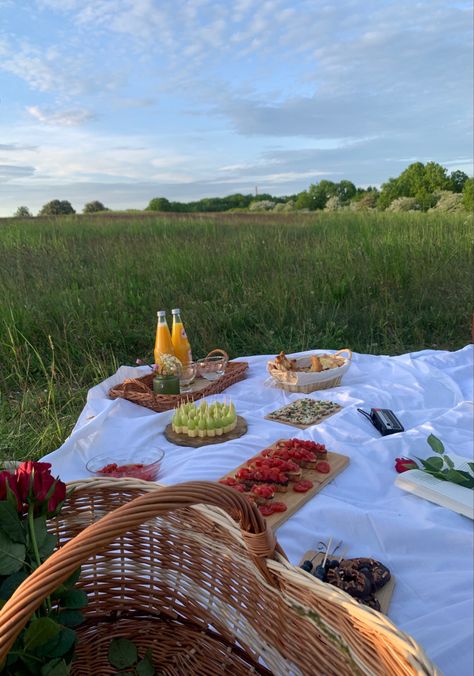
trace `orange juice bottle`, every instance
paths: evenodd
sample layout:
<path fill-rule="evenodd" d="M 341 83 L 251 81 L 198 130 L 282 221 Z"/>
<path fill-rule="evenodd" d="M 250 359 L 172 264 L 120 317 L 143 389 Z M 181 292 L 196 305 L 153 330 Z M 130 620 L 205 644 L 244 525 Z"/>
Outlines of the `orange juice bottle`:
<path fill-rule="evenodd" d="M 191 347 L 182 321 L 180 315 L 180 309 L 173 309 L 172 312 L 173 317 L 172 334 L 172 340 L 175 356 L 180 360 L 182 364 L 188 363 L 192 361 Z"/>
<path fill-rule="evenodd" d="M 157 313 L 158 319 L 154 352 L 154 357 L 155 363 L 158 363 L 160 356 L 164 354 L 169 354 L 174 355 L 174 351 L 170 333 L 166 319 L 166 311 L 158 311 Z"/>

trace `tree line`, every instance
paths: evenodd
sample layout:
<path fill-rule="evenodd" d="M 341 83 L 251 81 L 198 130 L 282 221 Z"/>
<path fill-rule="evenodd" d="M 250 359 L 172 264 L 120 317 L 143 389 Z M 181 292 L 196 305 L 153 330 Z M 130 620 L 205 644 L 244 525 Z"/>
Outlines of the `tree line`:
<path fill-rule="evenodd" d="M 360 210 L 418 211 L 438 210 L 443 211 L 474 210 L 474 180 L 460 170 L 453 171 L 449 174 L 446 168 L 434 162 L 410 164 L 397 178 L 391 178 L 380 187 L 356 187 L 349 179 L 335 182 L 324 179 L 311 185 L 302 192 L 287 196 L 257 195 L 236 193 L 223 197 L 214 197 L 188 202 L 171 201 L 164 197 L 154 197 L 144 211 L 190 213 L 236 211 L 307 211 L 349 209 Z M 77 213 L 68 200 L 53 200 L 44 205 L 37 216 L 65 215 Z M 102 202 L 95 200 L 84 205 L 83 214 L 91 214 L 109 211 Z M 29 217 L 33 215 L 27 207 L 21 205 L 13 215 L 20 217 Z"/>

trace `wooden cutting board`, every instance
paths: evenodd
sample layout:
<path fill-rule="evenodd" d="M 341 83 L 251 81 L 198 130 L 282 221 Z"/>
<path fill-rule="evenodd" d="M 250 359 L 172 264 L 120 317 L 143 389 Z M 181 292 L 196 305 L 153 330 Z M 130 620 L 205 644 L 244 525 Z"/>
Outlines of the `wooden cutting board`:
<path fill-rule="evenodd" d="M 319 424 L 328 418 L 338 413 L 342 410 L 342 406 L 338 406 L 338 408 L 324 415 L 319 417 L 317 421 L 306 424 L 302 424 L 294 423 L 281 419 L 273 417 L 269 415 L 265 416 L 264 415 L 265 419 L 282 424 L 288 425 L 294 427 L 301 429 L 306 429 L 314 425 Z"/>
<path fill-rule="evenodd" d="M 164 435 L 168 441 L 179 446 L 196 448 L 208 445 L 223 443 L 226 441 L 238 438 L 244 435 L 247 431 L 248 427 L 246 422 L 241 416 L 237 416 L 237 424 L 233 431 L 218 436 L 210 437 L 191 437 L 186 434 L 179 434 L 173 431 L 171 423 L 167 425 L 164 431 Z"/>
<path fill-rule="evenodd" d="M 375 596 L 379 602 L 382 614 L 388 615 L 388 611 L 395 585 L 395 580 L 392 574 L 389 581 L 379 590 L 375 594 Z M 323 551 L 318 553 L 312 550 L 308 550 L 303 556 L 299 564 L 301 566 L 305 560 L 311 560 L 314 556 L 313 565 L 315 567 L 322 563 L 325 555 Z"/>
<path fill-rule="evenodd" d="M 323 474 L 311 469 L 302 468 L 302 475 L 301 479 L 310 480 L 314 483 L 313 487 L 305 493 L 298 493 L 292 490 L 294 482 L 289 482 L 288 488 L 287 492 L 276 492 L 273 501 L 284 502 L 287 506 L 287 511 L 275 513 L 268 517 L 265 517 L 267 522 L 271 525 L 273 529 L 276 529 L 319 492 L 339 474 L 346 468 L 349 463 L 349 457 L 334 452 L 328 451 L 327 456 L 327 460 L 331 466 L 331 470 L 328 474 Z M 241 468 L 247 466 L 247 462 L 244 462 L 233 470 L 222 477 L 222 479 L 234 476 L 237 471 Z M 270 448 L 276 447 L 276 443 L 269 447 Z"/>

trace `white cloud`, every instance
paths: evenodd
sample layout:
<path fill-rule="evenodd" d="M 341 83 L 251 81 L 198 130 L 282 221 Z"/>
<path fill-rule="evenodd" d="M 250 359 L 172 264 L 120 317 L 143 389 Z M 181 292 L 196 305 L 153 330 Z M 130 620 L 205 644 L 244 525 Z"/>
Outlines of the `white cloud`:
<path fill-rule="evenodd" d="M 69 110 L 61 111 L 43 110 L 37 106 L 29 106 L 26 109 L 29 114 L 40 122 L 44 124 L 55 126 L 75 126 L 80 125 L 92 119 L 96 116 L 88 110 Z"/>

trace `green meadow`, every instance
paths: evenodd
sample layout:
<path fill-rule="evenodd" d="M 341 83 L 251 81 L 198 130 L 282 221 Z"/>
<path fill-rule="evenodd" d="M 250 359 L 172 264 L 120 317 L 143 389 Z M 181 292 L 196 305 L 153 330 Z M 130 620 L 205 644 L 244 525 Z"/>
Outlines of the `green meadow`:
<path fill-rule="evenodd" d="M 90 387 L 113 373 L 120 364 L 134 364 L 136 357 L 151 358 L 157 310 L 180 307 L 195 356 L 203 355 L 216 346 L 226 349 L 232 356 L 323 348 L 349 347 L 358 352 L 394 354 L 427 348 L 457 349 L 470 342 L 471 292 L 471 224 L 465 214 L 350 212 L 295 214 L 112 215 L 2 220 L 0 228 L 0 458 L 34 459 L 58 447 L 71 431 Z"/>

